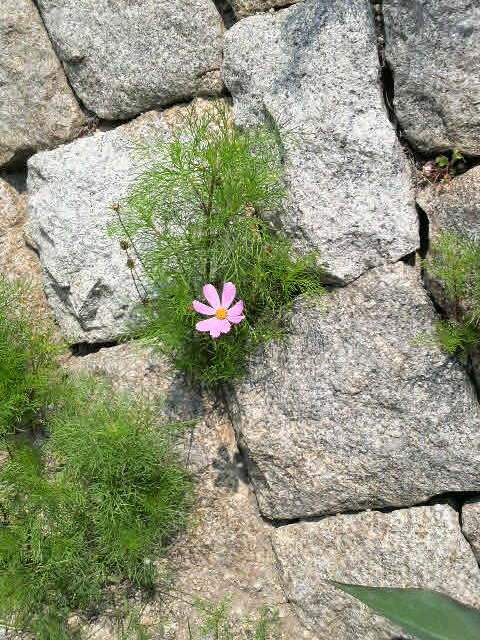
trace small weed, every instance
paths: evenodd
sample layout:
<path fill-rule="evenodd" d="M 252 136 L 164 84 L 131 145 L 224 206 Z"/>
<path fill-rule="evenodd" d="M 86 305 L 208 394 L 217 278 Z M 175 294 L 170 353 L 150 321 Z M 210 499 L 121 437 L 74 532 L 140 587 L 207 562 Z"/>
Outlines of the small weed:
<path fill-rule="evenodd" d="M 237 379 L 243 375 L 248 357 L 261 343 L 284 334 L 287 312 L 297 295 L 304 294 L 315 304 L 324 292 L 322 285 L 323 272 L 313 254 L 301 257 L 292 250 L 290 241 L 284 236 L 274 232 L 264 220 L 280 207 L 287 194 L 281 180 L 283 169 L 274 133 L 268 129 L 241 130 L 232 124 L 226 108 L 216 106 L 201 115 L 191 109 L 170 141 L 155 141 L 142 149 L 145 166 L 125 203 L 112 205 L 118 216 L 118 223 L 111 230 L 118 235 L 141 300 L 133 333 L 172 357 L 178 369 L 207 384 L 217 384 Z M 194 325 L 203 318 L 192 309 L 192 300 L 203 300 L 202 287 L 209 282 L 221 290 L 225 281 L 236 284 L 237 296 L 244 301 L 245 320 L 217 339 L 196 330 Z"/>
<path fill-rule="evenodd" d="M 192 629 L 189 624 L 189 633 L 188 640 L 277 640 L 280 627 L 280 622 L 277 610 L 269 607 L 262 607 L 256 617 L 240 621 L 233 621 L 230 612 L 228 602 L 225 601 L 216 606 L 211 603 L 200 601 L 195 605 L 202 615 L 202 621 Z"/>
<path fill-rule="evenodd" d="M 462 173 L 466 170 L 466 164 L 465 159 L 458 149 L 453 149 L 449 157 L 446 155 L 441 155 L 423 165 L 422 173 L 426 180 L 431 183 L 444 182 L 449 182 L 452 177 Z"/>

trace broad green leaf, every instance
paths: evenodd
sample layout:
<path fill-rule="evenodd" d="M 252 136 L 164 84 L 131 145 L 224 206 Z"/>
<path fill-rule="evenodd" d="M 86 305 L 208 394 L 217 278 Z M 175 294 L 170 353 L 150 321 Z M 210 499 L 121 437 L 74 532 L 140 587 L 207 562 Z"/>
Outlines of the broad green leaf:
<path fill-rule="evenodd" d="M 464 157 L 458 149 L 454 149 L 453 156 L 456 160 L 463 160 L 464 158 Z"/>
<path fill-rule="evenodd" d="M 370 607 L 377 613 L 385 617 L 408 633 L 413 635 L 420 640 L 480 640 L 480 611 L 467 606 L 448 596 L 431 590 L 391 588 L 381 588 L 341 583 L 334 581 L 327 581 L 333 585 L 351 595 Z"/>
<path fill-rule="evenodd" d="M 436 163 L 437 163 L 439 167 L 446 167 L 449 163 L 449 161 L 447 157 L 445 156 L 440 156 L 436 158 Z"/>

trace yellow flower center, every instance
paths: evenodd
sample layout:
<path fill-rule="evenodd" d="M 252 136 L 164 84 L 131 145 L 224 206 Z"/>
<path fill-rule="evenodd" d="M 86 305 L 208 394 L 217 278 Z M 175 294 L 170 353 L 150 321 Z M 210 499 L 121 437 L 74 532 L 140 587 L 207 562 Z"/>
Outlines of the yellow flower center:
<path fill-rule="evenodd" d="M 219 308 L 216 312 L 216 318 L 222 320 L 226 319 L 227 315 L 227 311 L 223 308 Z"/>

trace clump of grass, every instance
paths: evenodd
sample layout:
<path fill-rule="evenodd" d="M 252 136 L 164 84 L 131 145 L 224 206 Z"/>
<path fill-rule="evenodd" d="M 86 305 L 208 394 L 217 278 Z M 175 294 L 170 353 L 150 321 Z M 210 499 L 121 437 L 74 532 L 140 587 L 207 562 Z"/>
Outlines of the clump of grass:
<path fill-rule="evenodd" d="M 134 335 L 154 345 L 173 358 L 176 366 L 197 380 L 209 384 L 217 384 L 237 379 L 243 375 L 248 357 L 261 343 L 283 335 L 288 311 L 297 295 L 304 294 L 317 302 L 324 290 L 322 286 L 323 271 L 315 254 L 300 256 L 293 251 L 289 240 L 266 222 L 280 207 L 286 196 L 282 180 L 283 168 L 275 133 L 266 127 L 243 131 L 232 124 L 227 107 L 216 105 L 199 114 L 191 108 L 170 139 L 158 140 L 143 148 L 145 168 L 138 177 L 129 196 L 123 203 L 113 205 L 120 221 L 111 230 L 118 235 L 142 301 L 139 305 Z M 195 324 L 202 318 L 192 310 L 192 300 L 202 298 L 202 286 L 210 282 L 220 290 L 224 282 L 234 282 L 238 297 L 244 301 L 246 319 L 217 340 L 195 330 Z"/>
<path fill-rule="evenodd" d="M 61 348 L 52 340 L 52 328 L 34 309 L 27 308 L 26 300 L 30 286 L 24 282 L 16 283 L 8 281 L 4 276 L 0 275 L 0 437 L 12 430 L 21 429 L 23 424 L 31 425 L 42 408 L 48 405 L 50 399 L 52 387 L 58 380 L 60 371 L 54 362 Z"/>
<path fill-rule="evenodd" d="M 457 233 L 445 232 L 439 234 L 432 247 L 432 255 L 425 262 L 426 269 L 430 275 L 440 280 L 449 318 L 436 323 L 436 339 L 447 353 L 463 355 L 476 348 L 480 343 L 480 242 Z"/>
<path fill-rule="evenodd" d="M 111 585 L 120 583 L 135 588 L 152 589 L 154 582 L 153 554 L 161 553 L 174 533 L 185 524 L 192 498 L 192 481 L 179 462 L 176 443 L 181 431 L 178 425 L 159 424 L 156 409 L 143 401 L 126 395 L 114 395 L 109 387 L 91 378 L 71 378 L 59 369 L 54 356 L 57 351 L 47 327 L 40 328 L 23 305 L 21 289 L 0 280 L 0 335 L 4 337 L 0 350 L 1 395 L 9 401 L 7 408 L 2 407 L 2 429 L 0 443 L 0 624 L 28 631 L 40 640 L 57 640 L 81 637 L 81 622 L 111 605 Z M 76 613 L 76 622 L 72 622 L 71 612 Z M 14 353 L 17 338 L 19 353 Z"/>

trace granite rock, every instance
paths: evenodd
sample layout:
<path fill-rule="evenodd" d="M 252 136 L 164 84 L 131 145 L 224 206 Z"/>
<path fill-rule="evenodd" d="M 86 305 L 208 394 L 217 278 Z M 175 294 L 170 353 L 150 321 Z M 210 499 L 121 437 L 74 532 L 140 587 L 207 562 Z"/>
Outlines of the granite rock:
<path fill-rule="evenodd" d="M 400 146 L 383 104 L 378 78 L 378 60 L 374 27 L 365 0 L 330 0 L 320 3 L 313 0 L 305 1 L 272 14 L 261 14 L 241 20 L 226 33 L 224 56 L 225 83 L 233 95 L 236 119 L 240 125 L 255 125 L 267 120 L 278 129 L 284 157 L 289 198 L 280 212 L 271 218 L 274 225 L 290 235 L 297 249 L 317 251 L 334 279 L 346 282 L 353 280 L 367 270 L 385 262 L 393 262 L 416 250 L 418 243 L 417 217 L 414 206 L 410 166 Z"/>
<path fill-rule="evenodd" d="M 328 579 L 379 587 L 413 587 L 437 590 L 474 607 L 480 607 L 480 572 L 471 549 L 461 532 L 458 515 L 449 505 L 435 505 L 394 511 L 390 513 L 370 512 L 330 517 L 317 522 L 294 524 L 278 528 L 273 535 L 273 543 L 288 598 L 307 627 L 315 631 L 318 638 L 333 640 L 393 640 L 406 635 L 364 605 L 324 582 Z"/>
<path fill-rule="evenodd" d="M 327 298 L 325 314 L 321 312 L 310 302 L 300 298 L 294 305 L 290 331 L 284 341 L 270 343 L 253 359 L 248 379 L 239 386 L 230 400 L 230 406 L 242 447 L 249 460 L 249 470 L 261 511 L 267 518 L 283 520 L 379 507 L 412 505 L 446 491 L 480 491 L 480 412 L 473 388 L 462 366 L 435 346 L 419 339 L 426 332 L 431 332 L 436 315 L 415 268 L 399 263 L 372 270 L 345 288 L 337 290 Z"/>
<path fill-rule="evenodd" d="M 434 240 L 439 232 L 446 231 L 463 235 L 475 239 L 480 239 L 480 166 L 475 166 L 468 171 L 448 181 L 429 185 L 418 193 L 416 199 L 418 204 L 428 216 L 430 229 L 430 238 Z"/>
<path fill-rule="evenodd" d="M 43 290 L 42 268 L 38 257 L 29 245 L 25 231 L 28 224 L 27 203 L 26 194 L 18 192 L 12 185 L 0 178 L 0 275 L 15 281 L 23 280 L 28 282 L 28 287 L 23 287 L 23 295 L 34 309 L 47 312 L 48 306 Z"/>
<path fill-rule="evenodd" d="M 39 150 L 55 147 L 78 136 L 86 124 L 86 120 L 69 86 L 61 65 L 53 49 L 34 3 L 30 0 L 3 0 L 0 4 L 0 166 L 14 163 Z"/>
<path fill-rule="evenodd" d="M 86 107 L 104 119 L 126 119 L 158 106 L 185 101 L 197 95 L 221 93 L 223 85 L 220 74 L 223 22 L 212 0 L 134 0 L 133 2 L 102 0 L 38 0 L 38 4 L 48 31 L 73 88 Z"/>
<path fill-rule="evenodd" d="M 387 62 L 392 70 L 394 82 L 394 110 L 401 126 L 411 144 L 417 149 L 425 153 L 456 148 L 467 154 L 480 155 L 480 5 L 470 0 L 408 0 L 383 0 L 383 11 L 385 27 L 385 50 Z"/>
<path fill-rule="evenodd" d="M 29 159 L 28 183 L 30 218 L 29 236 L 40 257 L 44 271 L 46 293 L 55 316 L 66 338 L 72 342 L 103 342 L 115 340 L 125 331 L 133 305 L 138 302 L 138 295 L 127 266 L 125 253 L 120 249 L 118 239 L 109 237 L 108 228 L 115 218 L 115 213 L 108 207 L 125 196 L 136 167 L 132 149 L 134 142 L 146 137 L 166 134 L 167 126 L 158 112 L 150 112 L 126 125 L 79 140 L 52 151 L 41 152 Z"/>
<path fill-rule="evenodd" d="M 461 515 L 462 515 L 462 531 L 469 542 L 477 559 L 480 563 L 480 502 L 478 502 L 478 497 L 477 497 L 463 504 Z"/>

